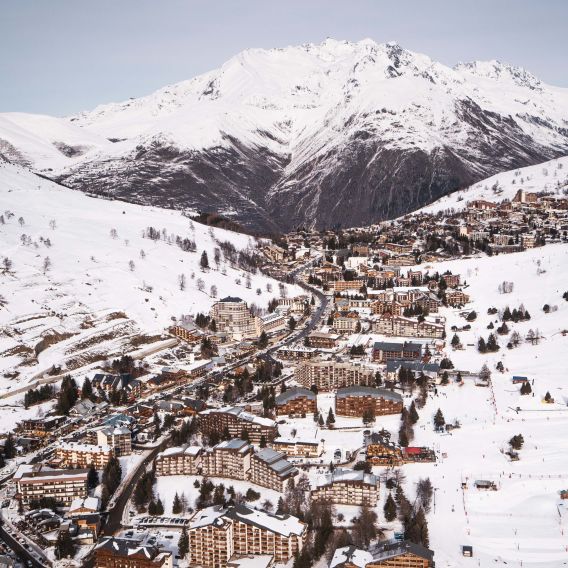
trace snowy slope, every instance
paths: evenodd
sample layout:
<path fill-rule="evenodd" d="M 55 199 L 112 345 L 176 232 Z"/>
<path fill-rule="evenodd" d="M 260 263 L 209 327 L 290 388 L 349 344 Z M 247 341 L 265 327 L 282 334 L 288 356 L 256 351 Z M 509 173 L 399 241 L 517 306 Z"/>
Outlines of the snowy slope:
<path fill-rule="evenodd" d="M 365 224 L 411 211 L 445 194 L 500 171 L 540 162 L 568 153 L 568 90 L 546 85 L 524 70 L 494 61 L 459 64 L 453 69 L 392 43 L 382 45 L 368 39 L 356 43 L 328 40 L 319 45 L 307 44 L 279 49 L 249 49 L 228 60 L 221 68 L 137 99 L 104 105 L 67 119 L 54 119 L 53 132 L 18 118 L 19 136 L 0 125 L 0 136 L 37 169 L 53 168 L 56 175 L 74 187 L 145 203 L 213 209 L 235 215 L 245 224 L 266 229 L 289 228 L 302 223 L 321 226 Z M 60 139 L 69 146 L 80 146 L 81 156 L 46 158 L 47 147 Z M 35 144 L 25 139 L 26 132 Z"/>
<path fill-rule="evenodd" d="M 563 157 L 536 165 L 504 172 L 485 179 L 471 186 L 448 195 L 417 211 L 416 213 L 430 213 L 434 214 L 441 211 L 450 210 L 458 211 L 464 209 L 469 201 L 480 199 L 493 202 L 499 202 L 506 199 L 513 199 L 518 190 L 522 189 L 528 192 L 544 192 L 559 195 L 564 195 L 568 188 L 568 157 Z"/>
<path fill-rule="evenodd" d="M 93 347 L 100 353 L 136 349 L 129 341 L 138 335 L 157 336 L 172 323 L 172 317 L 209 310 L 214 300 L 210 286 L 217 286 L 217 297 L 236 295 L 263 308 L 278 292 L 278 283 L 259 274 L 251 275 L 251 289 L 246 287 L 246 275 L 221 258 L 218 270 L 214 261 L 214 250 L 219 241 L 229 241 L 239 250 L 255 247 L 252 237 L 194 223 L 177 212 L 88 197 L 78 192 L 55 185 L 18 166 L 0 163 L 0 210 L 6 224 L 0 224 L 0 294 L 9 302 L 0 311 L 0 352 L 2 373 L 18 371 L 18 381 L 25 381 L 41 371 L 82 354 L 89 360 Z M 174 243 L 143 238 L 142 233 L 149 226 L 196 241 L 196 252 L 185 252 Z M 56 333 L 73 335 L 60 341 L 56 347 L 42 351 L 36 359 L 32 351 L 44 335 Z M 203 250 L 208 253 L 211 269 L 203 273 L 198 266 Z M 8 274 L 1 269 L 5 256 L 14 263 Z M 186 290 L 179 290 L 178 278 L 183 273 L 187 282 Z M 51 260 L 51 267 L 44 272 L 45 257 Z M 299 289 L 289 285 L 289 294 L 298 293 Z M 203 291 L 198 291 L 199 280 L 203 280 Z M 267 284 L 272 285 L 273 293 L 267 292 Z M 111 236 L 111 229 L 116 230 L 116 239 Z"/>

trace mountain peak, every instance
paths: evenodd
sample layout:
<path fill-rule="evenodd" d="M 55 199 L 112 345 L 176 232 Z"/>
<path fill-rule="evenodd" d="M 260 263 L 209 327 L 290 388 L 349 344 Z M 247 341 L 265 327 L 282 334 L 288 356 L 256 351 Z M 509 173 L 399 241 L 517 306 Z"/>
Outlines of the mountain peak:
<path fill-rule="evenodd" d="M 463 71 L 474 76 L 496 80 L 508 80 L 513 82 L 519 86 L 535 90 L 542 90 L 542 82 L 536 77 L 522 67 L 512 65 L 493 59 L 494 60 L 484 61 L 477 60 L 465 63 L 461 62 L 454 66 L 454 70 L 459 71 Z"/>

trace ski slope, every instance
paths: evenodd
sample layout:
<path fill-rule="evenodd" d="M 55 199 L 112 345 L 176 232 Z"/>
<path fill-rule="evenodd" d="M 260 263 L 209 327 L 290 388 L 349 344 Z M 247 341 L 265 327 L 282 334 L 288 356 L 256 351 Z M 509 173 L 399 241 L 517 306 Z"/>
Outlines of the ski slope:
<path fill-rule="evenodd" d="M 218 242 L 229 241 L 238 250 L 254 249 L 256 242 L 252 237 L 194 223 L 179 212 L 93 198 L 47 181 L 18 166 L 0 163 L 0 210 L 5 222 L 0 225 L 0 267 L 6 257 L 12 261 L 13 267 L 8 273 L 0 269 L 0 293 L 8 303 L 0 309 L 0 374 L 0 388 L 23 383 L 52 366 L 81 353 L 89 356 L 94 348 L 100 353 L 135 349 L 127 340 L 141 335 L 152 337 L 154 343 L 173 320 L 184 314 L 207 312 L 216 299 L 235 294 L 262 308 L 279 293 L 278 282 L 259 274 L 250 274 L 250 288 L 246 287 L 248 273 L 233 266 L 222 257 L 218 266 L 213 262 Z M 196 252 L 186 252 L 165 238 L 155 241 L 142 236 L 148 225 L 196 242 Z M 36 356 L 32 352 L 43 337 L 54 333 L 71 335 Z M 204 271 L 199 268 L 203 250 L 207 253 L 211 269 Z M 286 286 L 289 295 L 300 293 L 299 287 Z M 186 289 L 180 290 L 179 277 L 183 274 L 186 280 Z M 13 381 L 5 376 L 15 371 L 17 375 Z M 51 265 L 45 270 L 46 257 Z"/>

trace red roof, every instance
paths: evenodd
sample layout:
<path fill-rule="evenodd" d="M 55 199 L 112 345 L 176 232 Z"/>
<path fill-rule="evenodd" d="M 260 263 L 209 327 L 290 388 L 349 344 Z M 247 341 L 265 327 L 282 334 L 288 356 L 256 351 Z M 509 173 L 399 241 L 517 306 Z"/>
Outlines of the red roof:
<path fill-rule="evenodd" d="M 404 448 L 404 453 L 411 454 L 419 454 L 423 452 L 423 448 L 419 447 L 408 447 Z"/>

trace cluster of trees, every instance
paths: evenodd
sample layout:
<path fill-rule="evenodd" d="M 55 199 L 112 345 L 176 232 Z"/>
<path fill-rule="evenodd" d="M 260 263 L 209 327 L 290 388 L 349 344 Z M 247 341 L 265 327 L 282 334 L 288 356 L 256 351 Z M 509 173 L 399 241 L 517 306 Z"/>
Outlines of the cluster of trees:
<path fill-rule="evenodd" d="M 104 506 L 107 504 L 109 499 L 119 486 L 122 478 L 122 469 L 119 460 L 113 456 L 109 460 L 103 471 L 102 480 L 102 485 L 101 500 Z"/>
<path fill-rule="evenodd" d="M 133 502 L 139 512 L 147 506 L 149 502 L 154 500 L 153 487 L 155 480 L 155 473 L 152 471 L 148 471 L 143 473 L 137 483 L 133 493 Z M 153 505 L 156 505 L 155 501 Z M 163 512 L 163 505 L 162 510 Z"/>
<path fill-rule="evenodd" d="M 75 554 L 75 545 L 68 530 L 60 529 L 55 545 L 55 555 L 58 560 L 69 558 L 73 558 Z"/>
<path fill-rule="evenodd" d="M 262 383 L 266 382 L 271 382 L 275 378 L 281 377 L 283 366 L 281 362 L 270 360 L 264 360 L 259 363 L 256 367 L 255 372 L 253 376 L 253 381 Z"/>
<path fill-rule="evenodd" d="M 528 381 L 524 381 L 526 382 L 523 382 L 520 388 L 520 394 L 523 395 L 528 395 L 532 393 L 532 389 L 530 384 Z"/>
<path fill-rule="evenodd" d="M 192 436 L 196 433 L 197 429 L 195 420 L 184 420 L 179 428 L 175 428 L 172 431 L 171 441 L 173 446 L 182 446 L 190 441 Z"/>
<path fill-rule="evenodd" d="M 34 405 L 53 398 L 55 394 L 54 387 L 47 384 L 42 386 L 37 389 L 32 389 L 26 392 L 24 396 L 24 406 L 26 409 Z"/>
<path fill-rule="evenodd" d="M 522 321 L 527 321 L 531 319 L 531 317 L 529 313 L 522 304 L 518 308 L 514 308 L 511 312 L 509 306 L 506 307 L 501 315 L 501 320 L 504 322 L 511 321 L 515 323 Z"/>
<path fill-rule="evenodd" d="M 496 334 L 490 333 L 486 341 L 483 337 L 480 337 L 478 341 L 478 351 L 481 353 L 493 352 L 497 352 L 500 348 L 495 335 Z"/>
<path fill-rule="evenodd" d="M 524 443 L 524 439 L 522 435 L 523 434 L 517 434 L 512 437 L 509 441 L 509 443 L 510 447 L 514 450 L 520 450 L 522 447 Z"/>
<path fill-rule="evenodd" d="M 68 415 L 70 410 L 79 398 L 77 385 L 74 379 L 69 374 L 63 378 L 60 390 L 57 397 L 57 401 L 55 407 L 56 414 Z"/>
<path fill-rule="evenodd" d="M 147 373 L 148 365 L 147 363 L 137 362 L 129 355 L 124 355 L 119 359 L 115 359 L 110 363 L 106 363 L 103 367 L 106 372 L 114 374 L 130 374 L 134 379 Z"/>
<path fill-rule="evenodd" d="M 423 319 L 429 313 L 427 308 L 414 304 L 403 309 L 403 315 L 406 317 L 418 317 Z"/>
<path fill-rule="evenodd" d="M 419 416 L 415 402 L 413 400 L 409 408 L 404 407 L 401 413 L 401 422 L 398 435 L 400 446 L 407 447 L 414 437 L 414 425 L 418 422 Z"/>

